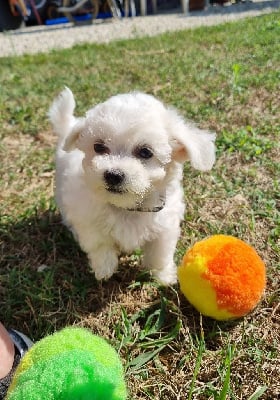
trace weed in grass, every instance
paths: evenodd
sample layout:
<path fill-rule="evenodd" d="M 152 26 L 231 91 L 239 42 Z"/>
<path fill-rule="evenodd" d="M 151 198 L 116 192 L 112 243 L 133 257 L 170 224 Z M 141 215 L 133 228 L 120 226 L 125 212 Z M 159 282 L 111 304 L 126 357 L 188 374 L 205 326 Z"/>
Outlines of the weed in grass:
<path fill-rule="evenodd" d="M 196 359 L 195 365 L 189 391 L 188 396 L 188 400 L 191 400 L 193 397 L 194 392 L 195 388 L 195 383 L 198 377 L 198 375 L 201 365 L 203 353 L 205 352 L 205 344 L 203 339 L 201 337 L 201 340 L 199 341 L 197 358 Z"/>
<path fill-rule="evenodd" d="M 168 327 L 167 321 L 170 310 L 168 309 L 168 305 L 172 306 L 168 300 L 161 294 L 161 301 L 156 303 L 150 308 L 139 311 L 129 317 L 126 312 L 126 311 L 122 306 L 121 313 L 121 319 L 113 330 L 116 332 L 116 337 L 119 341 L 119 350 L 126 351 L 129 356 L 129 360 L 126 366 L 127 372 L 129 375 L 139 373 L 148 362 L 155 359 L 158 354 L 171 342 L 176 338 L 180 330 L 181 322 L 179 319 L 174 321 Z M 141 352 L 137 356 L 132 356 L 136 343 Z M 167 330 L 164 335 L 163 330 Z"/>
<path fill-rule="evenodd" d="M 245 126 L 247 127 L 235 132 L 223 132 L 223 136 L 218 137 L 218 145 L 219 151 L 223 151 L 234 152 L 240 151 L 245 159 L 247 161 L 258 157 L 267 152 L 275 147 L 274 143 L 271 139 L 266 137 L 259 134 L 250 126 Z"/>
<path fill-rule="evenodd" d="M 233 64 L 232 69 L 232 87 L 233 93 L 239 93 L 242 91 L 242 87 L 240 85 L 240 80 L 241 66 L 238 64 Z"/>
<path fill-rule="evenodd" d="M 261 398 L 261 397 L 265 392 L 267 388 L 266 386 L 261 386 L 263 387 L 258 387 L 255 391 L 248 399 L 249 400 L 256 400 L 260 398 Z"/>

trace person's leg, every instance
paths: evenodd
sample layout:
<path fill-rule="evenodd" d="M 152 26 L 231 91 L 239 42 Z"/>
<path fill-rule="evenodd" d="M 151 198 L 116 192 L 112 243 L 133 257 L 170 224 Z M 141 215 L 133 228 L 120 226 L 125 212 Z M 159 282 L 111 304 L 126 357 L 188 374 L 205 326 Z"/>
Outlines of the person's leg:
<path fill-rule="evenodd" d="M 15 330 L 6 330 L 4 326 L 0 323 L 0 400 L 3 400 L 5 397 L 12 378 L 14 374 L 14 372 L 20 361 L 20 360 L 25 353 L 33 344 L 31 340 L 23 334 Z"/>
<path fill-rule="evenodd" d="M 13 366 L 15 354 L 15 347 L 13 342 L 9 334 L 3 325 L 0 322 L 0 379 L 1 379 L 7 376 L 11 370 Z"/>

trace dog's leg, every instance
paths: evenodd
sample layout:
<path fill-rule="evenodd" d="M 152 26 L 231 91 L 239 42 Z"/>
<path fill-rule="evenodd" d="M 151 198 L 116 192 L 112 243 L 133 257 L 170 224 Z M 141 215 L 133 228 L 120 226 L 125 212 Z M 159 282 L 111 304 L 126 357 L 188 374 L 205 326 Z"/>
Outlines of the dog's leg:
<path fill-rule="evenodd" d="M 118 265 L 118 255 L 116 250 L 112 247 L 106 245 L 102 245 L 88 252 L 88 257 L 90 261 L 91 267 L 94 273 L 97 280 L 109 279 L 117 269 Z"/>
<path fill-rule="evenodd" d="M 171 285 L 177 282 L 177 270 L 176 266 L 174 262 L 174 255 L 177 242 L 178 238 L 178 234 L 174 232 L 163 232 L 158 238 L 152 241 L 145 244 L 143 249 L 144 251 L 144 257 L 143 264 L 148 268 L 158 281 L 164 285 Z"/>
<path fill-rule="evenodd" d="M 113 242 L 108 238 L 102 237 L 99 233 L 98 237 L 93 236 L 92 230 L 86 230 L 83 225 L 83 229 L 80 229 L 78 233 L 76 228 L 76 232 L 77 238 L 79 242 L 81 247 L 87 254 L 90 264 L 92 270 L 95 274 L 96 280 L 109 279 L 117 269 L 118 265 L 118 252 Z"/>

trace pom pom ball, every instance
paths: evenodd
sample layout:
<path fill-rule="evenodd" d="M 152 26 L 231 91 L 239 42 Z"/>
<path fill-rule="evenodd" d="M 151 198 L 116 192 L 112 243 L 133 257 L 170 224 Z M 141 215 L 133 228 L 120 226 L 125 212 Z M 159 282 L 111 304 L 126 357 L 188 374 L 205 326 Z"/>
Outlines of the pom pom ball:
<path fill-rule="evenodd" d="M 196 243 L 191 249 L 187 251 L 181 264 L 178 269 L 178 278 L 181 290 L 189 302 L 203 315 L 219 320 L 225 320 L 242 317 L 254 309 L 261 297 L 264 291 L 266 279 L 265 265 L 254 249 L 250 246 L 241 240 L 231 236 L 221 235 L 215 235 Z"/>
<path fill-rule="evenodd" d="M 90 399 L 101 400 L 126 400 L 126 388 L 121 361 L 113 347 L 102 338 L 83 328 L 69 327 L 48 336 L 38 342 L 25 354 L 16 371 L 7 395 L 6 400 L 74 400 L 86 400 Z"/>

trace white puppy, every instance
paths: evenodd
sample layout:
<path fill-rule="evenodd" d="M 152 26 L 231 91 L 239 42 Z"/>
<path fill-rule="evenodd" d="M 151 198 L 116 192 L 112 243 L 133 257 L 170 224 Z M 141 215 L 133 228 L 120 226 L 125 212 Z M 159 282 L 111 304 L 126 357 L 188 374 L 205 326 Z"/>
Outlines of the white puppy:
<path fill-rule="evenodd" d="M 162 284 L 172 284 L 176 282 L 177 273 L 173 258 L 176 245 L 180 232 L 180 222 L 183 218 L 184 213 L 183 190 L 181 186 L 183 163 L 188 159 L 194 168 L 203 171 L 210 170 L 215 160 L 214 134 L 199 129 L 187 123 L 172 109 L 166 107 L 153 96 L 137 92 L 117 95 L 89 110 L 83 118 L 77 118 L 73 115 L 75 104 L 72 92 L 67 87 L 54 102 L 49 113 L 55 132 L 59 135 L 59 139 L 56 158 L 56 198 L 66 224 L 73 232 L 81 246 L 88 256 L 97 280 L 110 278 L 118 266 L 118 255 L 122 252 L 129 253 L 136 249 L 142 248 L 144 255 L 144 264 Z"/>

